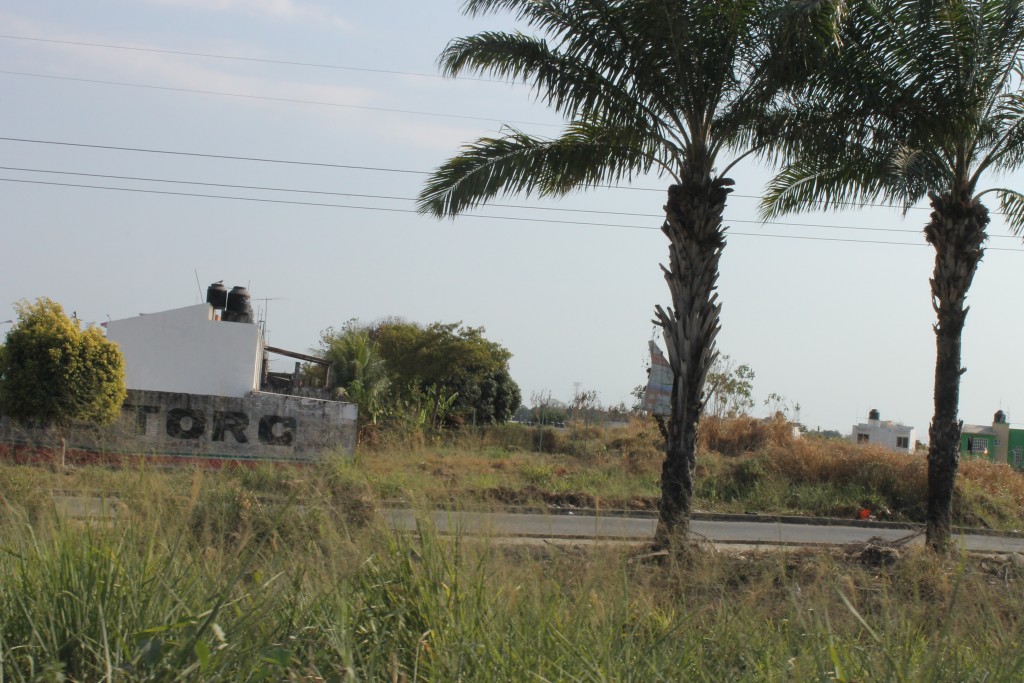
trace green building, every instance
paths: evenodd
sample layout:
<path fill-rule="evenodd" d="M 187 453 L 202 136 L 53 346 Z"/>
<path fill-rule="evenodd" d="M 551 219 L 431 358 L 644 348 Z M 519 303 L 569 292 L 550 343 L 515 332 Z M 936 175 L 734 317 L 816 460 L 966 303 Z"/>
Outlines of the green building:
<path fill-rule="evenodd" d="M 1024 429 L 1012 429 L 1007 421 L 1006 414 L 1001 409 L 995 413 L 992 426 L 964 424 L 962 428 L 960 450 L 963 457 L 985 457 L 993 462 L 1006 463 L 1019 470 L 1024 470 Z"/>

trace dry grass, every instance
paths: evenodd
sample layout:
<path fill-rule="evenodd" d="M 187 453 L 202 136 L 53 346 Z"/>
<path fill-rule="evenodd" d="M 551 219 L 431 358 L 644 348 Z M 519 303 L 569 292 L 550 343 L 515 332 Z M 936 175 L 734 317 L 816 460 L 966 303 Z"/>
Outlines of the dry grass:
<path fill-rule="evenodd" d="M 234 488 L 222 491 L 220 500 L 243 499 L 249 489 L 259 495 L 343 498 L 356 490 L 364 511 L 379 500 L 428 505 L 445 504 L 466 508 L 502 505 L 543 505 L 654 510 L 659 495 L 663 440 L 652 420 L 634 420 L 624 425 L 573 427 L 541 430 L 513 424 L 428 438 L 420 432 L 414 440 L 395 434 L 380 434 L 375 447 L 362 443 L 355 461 L 338 457 L 316 468 L 240 468 L 224 475 Z M 746 419 L 722 421 L 706 420 L 701 427 L 695 507 L 705 511 L 852 517 L 865 507 L 878 518 L 923 522 L 926 485 L 924 455 L 899 455 L 883 449 L 812 437 L 794 438 L 786 422 Z M 66 488 L 114 491 L 133 509 L 148 507 L 154 485 L 187 497 L 192 476 L 183 470 L 161 470 L 157 479 L 147 479 L 147 467 L 121 469 L 81 468 L 64 477 L 39 468 L 0 468 L 0 485 L 34 514 L 46 513 L 33 491 Z M 1024 475 L 1003 465 L 968 459 L 962 462 L 953 504 L 956 524 L 1003 529 L 1024 529 Z"/>
<path fill-rule="evenodd" d="M 764 451 L 762 458 L 766 471 L 794 485 L 810 485 L 827 486 L 834 489 L 863 489 L 874 500 L 885 517 L 897 512 L 900 517 L 923 520 L 926 491 L 926 463 L 923 456 L 898 454 L 880 447 L 860 446 L 846 442 L 814 439 L 798 439 L 785 446 L 772 446 Z"/>
<path fill-rule="evenodd" d="M 757 451 L 769 446 L 788 446 L 794 442 L 792 424 L 783 419 L 759 420 L 748 415 L 730 419 L 709 417 L 702 420 L 698 435 L 698 449 L 705 452 L 712 451 L 729 457 Z"/>

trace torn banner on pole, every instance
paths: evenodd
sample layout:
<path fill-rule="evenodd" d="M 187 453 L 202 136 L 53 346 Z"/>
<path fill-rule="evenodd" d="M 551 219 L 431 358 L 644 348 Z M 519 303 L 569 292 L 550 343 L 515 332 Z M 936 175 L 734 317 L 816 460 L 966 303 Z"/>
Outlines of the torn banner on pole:
<path fill-rule="evenodd" d="M 646 388 L 643 401 L 643 408 L 651 414 L 659 416 L 671 416 L 671 398 L 673 382 L 673 374 L 666 356 L 652 339 L 649 343 L 651 362 L 648 382 Z"/>

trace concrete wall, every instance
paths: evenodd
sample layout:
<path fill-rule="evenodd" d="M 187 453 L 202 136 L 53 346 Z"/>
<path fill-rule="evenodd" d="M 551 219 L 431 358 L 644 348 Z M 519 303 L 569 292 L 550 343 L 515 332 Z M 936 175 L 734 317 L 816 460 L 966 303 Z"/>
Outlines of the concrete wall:
<path fill-rule="evenodd" d="M 262 361 L 262 339 L 256 324 L 215 321 L 212 307 L 205 303 L 188 307 L 109 322 L 106 327 L 108 339 L 118 344 L 125 358 L 127 387 L 131 390 L 157 391 L 241 398 L 258 388 Z"/>
<path fill-rule="evenodd" d="M 189 462 L 232 461 L 277 461 L 314 462 L 325 452 L 342 450 L 351 453 L 355 447 L 357 407 L 352 404 L 256 391 L 242 398 L 130 390 L 119 421 L 108 429 L 83 428 L 72 431 L 67 446 L 83 458 L 116 459 L 127 454 Z M 51 449 L 59 442 L 52 432 L 23 429 L 4 417 L 0 421 L 0 442 Z"/>

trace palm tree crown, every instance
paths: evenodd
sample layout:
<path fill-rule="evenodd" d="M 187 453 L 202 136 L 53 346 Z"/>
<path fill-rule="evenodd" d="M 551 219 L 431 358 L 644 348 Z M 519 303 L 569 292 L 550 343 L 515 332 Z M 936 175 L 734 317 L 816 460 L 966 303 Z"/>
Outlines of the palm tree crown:
<path fill-rule="evenodd" d="M 988 192 L 995 192 L 1013 230 L 1024 229 L 1024 195 L 1010 188 L 992 188 L 979 192 L 979 184 L 987 171 L 1012 171 L 1024 164 L 1024 97 L 1019 89 L 1024 60 L 1024 19 L 1021 0 L 877 0 L 857 3 L 842 30 L 841 45 L 794 97 L 789 136 L 779 148 L 791 161 L 771 184 L 762 209 L 764 217 L 817 208 L 837 208 L 881 199 L 901 203 L 908 208 L 932 193 L 950 193 L 961 199 L 975 199 Z"/>
<path fill-rule="evenodd" d="M 680 183 L 687 169 L 710 175 L 720 152 L 749 142 L 745 135 L 765 102 L 764 74 L 773 68 L 766 39 L 766 3 L 749 0 L 472 0 L 465 5 L 469 15 L 507 9 L 545 36 L 486 32 L 452 41 L 438 60 L 446 76 L 471 71 L 531 83 L 538 98 L 563 114 L 569 122 L 562 135 L 552 140 L 507 127 L 500 137 L 479 139 L 438 169 L 420 195 L 420 209 L 440 217 L 455 215 L 500 194 L 561 195 L 582 187 L 595 187 L 655 171 Z"/>

